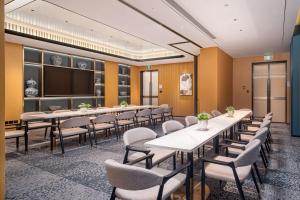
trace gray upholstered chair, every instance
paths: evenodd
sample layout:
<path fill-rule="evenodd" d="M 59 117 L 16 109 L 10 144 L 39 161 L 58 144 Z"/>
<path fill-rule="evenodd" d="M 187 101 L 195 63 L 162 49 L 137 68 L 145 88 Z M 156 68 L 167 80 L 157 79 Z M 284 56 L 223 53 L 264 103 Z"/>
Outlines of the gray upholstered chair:
<path fill-rule="evenodd" d="M 25 130 L 6 130 L 5 133 L 5 139 L 16 139 L 16 147 L 18 151 L 19 147 L 19 139 L 20 137 L 24 137 L 25 148 L 25 152 L 29 151 L 28 150 L 28 137 L 27 130 L 25 127 Z"/>
<path fill-rule="evenodd" d="M 170 106 L 167 104 L 162 104 L 158 107 L 167 108 Z"/>
<path fill-rule="evenodd" d="M 216 110 L 212 110 L 211 113 L 213 117 L 216 117 L 222 115 L 222 113 L 220 111 Z"/>
<path fill-rule="evenodd" d="M 20 124 L 18 125 L 23 126 L 23 125 L 27 126 L 28 133 L 30 130 L 39 129 L 45 129 L 44 136 L 45 137 L 46 137 L 48 129 L 49 128 L 51 128 L 52 124 L 49 122 L 44 121 L 41 119 L 37 117 L 36 117 L 32 115 L 46 114 L 43 112 L 25 112 L 27 113 L 22 113 L 20 117 Z"/>
<path fill-rule="evenodd" d="M 96 118 L 92 120 L 92 124 L 91 127 L 93 131 L 94 137 L 94 139 L 97 146 L 97 135 L 96 137 L 97 132 L 104 132 L 108 137 L 108 133 L 111 133 L 111 130 L 114 129 L 115 131 L 116 136 L 118 139 L 118 134 L 116 126 L 116 115 L 114 114 L 103 114 L 105 115 L 100 115 L 96 117 Z"/>
<path fill-rule="evenodd" d="M 185 118 L 185 122 L 187 127 L 198 123 L 198 118 L 194 116 L 186 116 Z"/>
<path fill-rule="evenodd" d="M 222 156 L 217 156 L 211 160 L 203 158 L 201 161 L 202 165 L 202 178 L 201 182 L 202 194 L 202 199 L 204 199 L 205 187 L 205 181 L 206 177 L 228 182 L 235 182 L 237 186 L 241 199 L 245 199 L 242 187 L 242 183 L 251 175 L 258 193 L 260 192 L 252 166 L 258 159 L 261 144 L 260 140 L 256 139 L 251 141 L 245 150 L 235 158 L 233 158 Z"/>
<path fill-rule="evenodd" d="M 163 135 L 164 134 L 168 134 L 170 133 L 184 128 L 184 125 L 181 123 L 175 120 L 169 120 L 171 121 L 167 121 L 162 124 Z"/>
<path fill-rule="evenodd" d="M 137 128 L 131 129 L 125 132 L 123 136 L 124 144 L 126 148 L 126 152 L 125 154 L 123 163 L 126 163 L 140 158 L 148 154 L 154 154 L 149 167 L 150 168 L 169 158 L 173 157 L 173 164 L 174 170 L 176 167 L 176 151 L 158 148 L 146 148 L 144 145 L 145 142 L 155 139 L 157 137 L 157 133 L 156 133 L 152 130 L 148 128 L 142 127 Z M 135 153 L 130 153 L 133 152 Z"/>
<path fill-rule="evenodd" d="M 163 116 L 163 121 L 166 121 L 167 117 L 169 119 L 167 120 L 174 119 L 173 114 L 173 107 L 166 107 L 165 109 L 164 107 Z"/>
<path fill-rule="evenodd" d="M 190 188 L 189 179 L 188 175 L 181 173 L 183 170 L 188 169 L 188 165 L 183 166 L 175 171 L 171 171 L 159 168 L 146 169 L 141 167 L 129 165 L 132 163 L 125 164 L 121 164 L 113 160 L 105 160 L 105 166 L 107 173 L 107 177 L 109 182 L 113 187 L 112 194 L 110 199 L 113 200 L 117 198 L 119 199 L 136 200 L 143 200 L 147 199 L 152 200 L 164 200 L 169 198 L 171 194 L 180 188 L 185 185 L 187 199 L 190 199 Z M 150 154 L 144 157 L 152 156 Z"/>
<path fill-rule="evenodd" d="M 150 124 L 151 126 L 151 110 L 149 109 L 143 109 L 145 110 L 141 110 L 136 113 L 136 123 L 141 126 L 146 125 L 147 122 L 149 126 Z"/>
<path fill-rule="evenodd" d="M 151 114 L 152 124 L 155 129 L 155 125 L 159 122 L 157 121 L 161 121 L 162 123 L 163 119 L 164 108 L 165 109 L 164 107 L 160 107 L 155 109 L 154 108 L 151 112 Z"/>
<path fill-rule="evenodd" d="M 133 126 L 134 127 L 136 123 L 135 120 L 135 112 L 133 111 L 125 111 L 127 112 L 123 112 L 117 115 L 116 119 L 118 132 L 120 131 L 120 128 L 123 128 L 124 130 L 129 129 L 130 126 Z"/>
<path fill-rule="evenodd" d="M 89 117 L 74 117 L 76 118 L 71 118 L 66 120 L 60 124 L 59 123 L 58 130 L 57 130 L 53 132 L 50 137 L 51 139 L 51 150 L 53 150 L 53 139 L 59 136 L 62 153 L 63 155 L 64 153 L 64 138 L 78 135 L 80 139 L 81 135 L 85 135 L 88 133 L 91 147 L 93 145 L 91 136 L 90 125 L 90 121 Z"/>

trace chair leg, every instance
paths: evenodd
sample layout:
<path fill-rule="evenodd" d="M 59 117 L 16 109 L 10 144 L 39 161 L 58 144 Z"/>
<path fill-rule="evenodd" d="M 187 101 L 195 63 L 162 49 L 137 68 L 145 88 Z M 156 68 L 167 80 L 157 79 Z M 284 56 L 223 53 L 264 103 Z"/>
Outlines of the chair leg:
<path fill-rule="evenodd" d="M 45 128 L 44 139 L 46 139 L 47 135 L 48 127 Z"/>
<path fill-rule="evenodd" d="M 176 155 L 177 154 L 173 155 L 173 170 L 176 170 Z"/>
<path fill-rule="evenodd" d="M 233 172 L 235 179 L 236 183 L 240 196 L 242 200 L 245 200 L 245 198 L 242 187 L 241 183 L 239 179 L 236 171 L 233 165 L 233 169 L 232 167 L 233 171 Z"/>
<path fill-rule="evenodd" d="M 110 200 L 115 200 L 116 196 L 115 197 L 115 192 L 116 188 L 114 187 L 111 195 Z"/>
<path fill-rule="evenodd" d="M 200 148 L 197 149 L 198 154 L 198 158 L 200 158 Z"/>
<path fill-rule="evenodd" d="M 91 149 L 93 145 L 93 144 L 90 130 L 88 132 L 90 143 Z M 85 135 L 86 135 L 86 134 L 85 133 Z"/>
<path fill-rule="evenodd" d="M 97 145 L 97 139 L 96 130 L 93 131 L 94 137 L 95 145 Z M 106 129 L 106 133 L 107 135 L 107 131 Z"/>
<path fill-rule="evenodd" d="M 261 185 L 262 183 L 262 182 L 258 168 L 256 163 L 254 163 L 254 168 L 256 172 L 258 179 L 260 183 Z"/>
<path fill-rule="evenodd" d="M 62 135 L 60 133 L 59 138 L 60 136 L 60 142 L 62 154 L 64 154 L 65 153 L 64 148 L 64 143 Z"/>
<path fill-rule="evenodd" d="M 181 152 L 181 164 L 183 164 L 184 160 L 184 152 Z"/>
<path fill-rule="evenodd" d="M 260 193 L 260 192 L 257 182 L 254 172 L 252 166 L 251 167 L 251 175 L 255 185 L 257 192 Z"/>
<path fill-rule="evenodd" d="M 261 149 L 263 156 L 264 154 L 264 156 L 266 163 L 270 163 L 269 162 L 267 158 L 267 156 L 264 150 L 263 145 Z"/>
<path fill-rule="evenodd" d="M 19 148 L 19 137 L 16 137 L 16 147 L 18 151 Z"/>
<path fill-rule="evenodd" d="M 51 153 L 53 150 L 53 138 L 54 136 L 52 132 L 50 134 L 50 145 Z"/>
<path fill-rule="evenodd" d="M 203 145 L 202 148 L 202 155 L 204 158 L 205 152 L 205 145 Z"/>
<path fill-rule="evenodd" d="M 261 150 L 260 153 L 265 169 L 266 167 L 267 169 L 267 164 L 264 156 Z"/>
<path fill-rule="evenodd" d="M 24 138 L 25 142 L 25 152 L 28 152 L 28 133 L 25 132 Z"/>
<path fill-rule="evenodd" d="M 205 177 L 206 179 L 205 174 L 205 169 L 204 162 L 202 162 L 202 169 L 201 184 L 201 199 L 204 200 L 205 198 Z"/>

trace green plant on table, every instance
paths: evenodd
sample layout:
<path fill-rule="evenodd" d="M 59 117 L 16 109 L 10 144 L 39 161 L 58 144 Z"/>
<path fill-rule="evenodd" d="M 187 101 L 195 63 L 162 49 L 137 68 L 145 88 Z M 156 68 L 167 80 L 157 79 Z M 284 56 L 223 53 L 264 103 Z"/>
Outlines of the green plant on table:
<path fill-rule="evenodd" d="M 197 116 L 198 120 L 201 121 L 207 121 L 209 118 L 209 114 L 205 112 L 201 112 L 203 113 L 199 113 Z"/>
<path fill-rule="evenodd" d="M 226 109 L 227 112 L 234 112 L 235 110 L 236 109 L 232 106 L 228 106 Z"/>
<path fill-rule="evenodd" d="M 121 107 L 127 107 L 128 105 L 127 101 L 122 101 L 120 104 Z"/>
<path fill-rule="evenodd" d="M 87 103 L 81 103 L 78 107 L 81 109 L 88 109 L 92 107 L 92 105 Z"/>

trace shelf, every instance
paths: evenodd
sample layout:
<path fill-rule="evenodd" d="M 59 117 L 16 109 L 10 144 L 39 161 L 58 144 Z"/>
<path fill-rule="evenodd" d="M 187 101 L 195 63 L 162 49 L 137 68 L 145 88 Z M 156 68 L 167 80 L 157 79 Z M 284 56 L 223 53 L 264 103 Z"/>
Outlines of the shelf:
<path fill-rule="evenodd" d="M 64 68 L 68 68 L 69 69 L 73 67 L 68 66 L 57 65 L 47 64 L 43 64 L 44 66 L 57 67 Z"/>
<path fill-rule="evenodd" d="M 104 71 L 99 71 L 95 70 L 95 73 L 98 74 L 104 74 Z"/>
<path fill-rule="evenodd" d="M 24 97 L 24 100 L 38 100 L 42 97 Z"/>
<path fill-rule="evenodd" d="M 42 66 L 42 64 L 41 63 L 29 62 L 24 62 L 24 65 L 37 66 Z"/>
<path fill-rule="evenodd" d="M 118 76 L 123 77 L 128 77 L 129 79 L 130 75 L 128 74 L 118 74 Z"/>
<path fill-rule="evenodd" d="M 127 95 L 125 96 L 119 96 L 119 98 L 129 98 L 131 97 Z"/>
<path fill-rule="evenodd" d="M 104 86 L 104 84 L 102 82 L 101 84 L 95 83 L 95 86 Z"/>
<path fill-rule="evenodd" d="M 130 87 L 130 85 L 118 85 L 118 87 Z"/>

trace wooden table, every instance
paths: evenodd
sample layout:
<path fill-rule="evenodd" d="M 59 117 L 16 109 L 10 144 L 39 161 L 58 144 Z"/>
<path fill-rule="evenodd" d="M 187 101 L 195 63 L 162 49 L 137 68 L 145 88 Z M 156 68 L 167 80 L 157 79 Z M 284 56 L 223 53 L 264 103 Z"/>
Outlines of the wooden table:
<path fill-rule="evenodd" d="M 187 153 L 188 160 L 190 163 L 190 176 L 193 181 L 193 172 L 194 168 L 193 161 L 193 152 L 211 140 L 214 140 L 214 147 L 218 153 L 219 139 L 219 135 L 239 123 L 242 119 L 251 114 L 251 111 L 245 111 L 237 110 L 232 118 L 225 114 L 224 114 L 214 118 L 208 120 L 208 131 L 199 131 L 199 125 L 197 124 L 191 126 L 158 138 L 147 142 L 145 144 L 146 147 L 152 147 L 169 149 L 183 152 Z M 191 191 L 192 196 L 194 191 Z M 191 185 L 194 183 L 191 181 Z"/>

